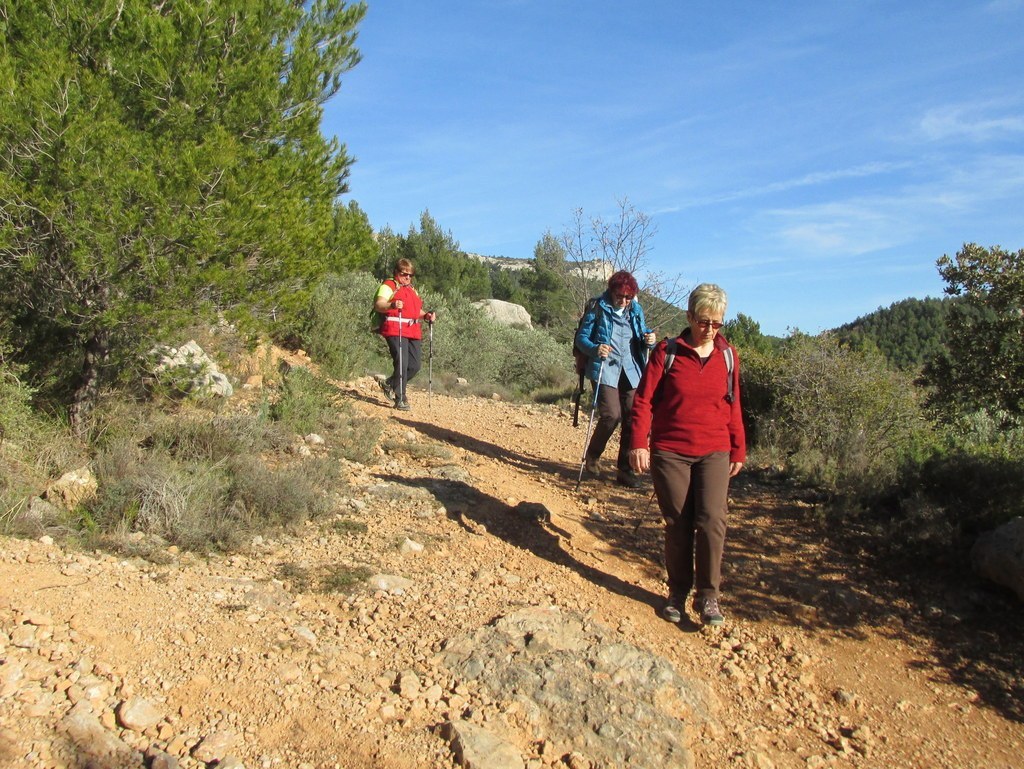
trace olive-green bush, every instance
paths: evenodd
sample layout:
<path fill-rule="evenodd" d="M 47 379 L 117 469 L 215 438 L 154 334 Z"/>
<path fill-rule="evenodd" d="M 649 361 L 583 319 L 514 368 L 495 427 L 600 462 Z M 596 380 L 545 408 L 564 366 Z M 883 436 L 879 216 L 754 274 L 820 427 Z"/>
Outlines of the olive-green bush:
<path fill-rule="evenodd" d="M 909 375 L 891 369 L 879 355 L 849 349 L 829 335 L 814 337 L 796 334 L 789 338 L 779 353 L 768 357 L 751 356 L 750 366 L 752 403 L 759 411 L 751 415 L 759 447 L 805 481 L 842 493 L 863 493 L 893 485 L 908 457 L 924 455 L 935 439 L 922 411 L 921 397 Z"/>

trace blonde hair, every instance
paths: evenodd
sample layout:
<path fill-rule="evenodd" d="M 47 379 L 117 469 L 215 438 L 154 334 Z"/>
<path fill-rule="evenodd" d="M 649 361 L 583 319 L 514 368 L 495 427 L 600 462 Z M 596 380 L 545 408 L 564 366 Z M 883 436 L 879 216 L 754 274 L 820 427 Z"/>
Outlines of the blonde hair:
<path fill-rule="evenodd" d="M 725 291 L 716 284 L 706 283 L 697 286 L 690 292 L 688 303 L 688 312 L 695 315 L 702 309 L 715 314 L 721 313 L 724 319 L 727 303 L 727 296 Z"/>

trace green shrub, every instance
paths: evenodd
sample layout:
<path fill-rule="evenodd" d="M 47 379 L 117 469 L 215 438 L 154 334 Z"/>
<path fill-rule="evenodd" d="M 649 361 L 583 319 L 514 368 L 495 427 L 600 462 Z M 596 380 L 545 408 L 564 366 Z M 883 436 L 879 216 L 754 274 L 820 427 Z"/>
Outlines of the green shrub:
<path fill-rule="evenodd" d="M 327 593 L 351 593 L 372 575 L 372 571 L 366 566 L 354 566 L 334 565 L 326 568 L 321 585 L 321 591 Z"/>
<path fill-rule="evenodd" d="M 271 406 L 270 413 L 272 418 L 294 434 L 305 435 L 333 420 L 333 414 L 337 407 L 335 394 L 329 385 L 306 369 L 301 367 L 289 370 L 283 378 L 282 389 L 279 399 Z"/>
<path fill-rule="evenodd" d="M 464 378 L 481 393 L 497 392 L 518 397 L 530 396 L 537 392 L 554 388 L 571 389 L 574 377 L 571 352 L 544 330 L 503 326 L 494 321 L 462 296 L 430 297 L 429 306 L 438 310 L 438 322 L 434 325 L 433 360 L 435 382 L 440 372 Z M 424 356 L 429 355 L 429 348 L 424 347 Z"/>
<path fill-rule="evenodd" d="M 348 403 L 335 414 L 337 421 L 328 434 L 333 453 L 347 460 L 367 465 L 376 463 L 377 459 L 376 450 L 383 432 L 384 425 L 383 420 L 356 415 Z"/>
<path fill-rule="evenodd" d="M 345 536 L 366 534 L 368 531 L 368 526 L 365 522 L 354 520 L 350 518 L 339 518 L 332 523 L 331 526 L 335 533 Z"/>
<path fill-rule="evenodd" d="M 1024 424 L 1004 413 L 990 414 L 980 411 L 962 415 L 944 432 L 945 443 L 929 456 L 908 466 L 903 483 L 904 498 L 911 501 L 903 506 L 904 512 L 915 509 L 914 504 L 927 508 L 930 516 L 941 515 L 943 525 L 951 537 L 968 545 L 981 532 L 998 526 L 1016 516 L 1024 515 Z"/>
<path fill-rule="evenodd" d="M 752 359 L 757 388 L 752 392 L 757 407 L 765 409 L 754 422 L 759 448 L 784 459 L 788 468 L 802 480 L 842 493 L 867 494 L 893 486 L 907 458 L 926 455 L 934 440 L 920 404 L 920 395 L 909 375 L 890 369 L 880 355 L 850 350 L 828 335 L 813 337 L 794 334 L 774 360 Z"/>
<path fill-rule="evenodd" d="M 348 566 L 337 564 L 319 567 L 314 567 L 286 562 L 277 569 L 277 577 L 289 584 L 292 589 L 298 592 L 343 593 L 351 592 L 373 574 L 369 568 L 361 566 Z"/>
<path fill-rule="evenodd" d="M 439 315 L 433 329 L 423 326 L 422 369 L 414 383 L 422 387 L 430 374 L 439 385 L 443 376 L 463 377 L 476 385 L 521 396 L 555 387 L 568 388 L 572 385 L 572 358 L 565 345 L 556 341 L 545 330 L 504 327 L 488 318 L 464 296 L 454 290 L 444 295 L 422 290 L 423 305 Z M 342 378 L 373 373 L 390 373 L 391 363 L 384 341 L 370 330 L 369 312 L 378 283 L 367 274 L 331 276 L 318 287 L 302 342 L 312 356 L 331 376 Z M 432 351 L 432 373 L 428 368 Z"/>
<path fill-rule="evenodd" d="M 35 412 L 32 406 L 33 390 L 19 379 L 17 369 L 0 360 L 0 533 L 37 535 L 40 526 L 51 522 L 29 521 L 25 516 L 31 498 L 41 494 L 47 483 L 67 471 L 86 463 L 86 453 L 83 445 L 73 437 L 64 424 Z"/>
<path fill-rule="evenodd" d="M 338 463 L 329 455 L 296 459 L 284 451 L 294 443 L 296 429 L 320 430 L 317 418 L 325 419 L 339 444 L 341 435 L 374 435 L 375 421 L 350 418 L 348 409 L 328 408 L 333 392 L 300 368 L 290 373 L 276 422 L 261 414 L 216 415 L 185 403 L 109 401 L 94 411 L 90 432 L 94 439 L 95 457 L 93 463 L 99 483 L 99 494 L 82 510 L 82 524 L 94 537 L 123 536 L 137 531 L 152 534 L 190 550 L 236 549 L 254 533 L 270 528 L 293 526 L 328 510 L 328 491 L 337 483 Z M 355 441 L 363 452 L 370 438 Z"/>
<path fill-rule="evenodd" d="M 370 313 L 379 282 L 368 273 L 347 273 L 327 276 L 313 291 L 311 303 L 301 333 L 301 344 L 327 375 L 340 379 L 347 379 L 383 369 L 389 359 L 386 346 L 372 328 Z"/>
<path fill-rule="evenodd" d="M 327 498 L 324 491 L 337 476 L 337 464 L 326 458 L 308 458 L 292 466 L 270 470 L 256 457 L 237 457 L 230 465 L 231 482 L 229 496 L 230 504 L 257 528 L 272 526 L 291 526 L 323 514 L 327 508 Z"/>
<path fill-rule="evenodd" d="M 378 419 L 363 417 L 356 414 L 349 403 L 342 401 L 335 388 L 305 368 L 294 368 L 285 375 L 280 397 L 270 408 L 270 416 L 291 434 L 302 435 L 317 432 L 328 441 L 334 453 L 351 461 L 367 464 L 375 461 L 375 450 L 383 429 L 383 423 Z"/>

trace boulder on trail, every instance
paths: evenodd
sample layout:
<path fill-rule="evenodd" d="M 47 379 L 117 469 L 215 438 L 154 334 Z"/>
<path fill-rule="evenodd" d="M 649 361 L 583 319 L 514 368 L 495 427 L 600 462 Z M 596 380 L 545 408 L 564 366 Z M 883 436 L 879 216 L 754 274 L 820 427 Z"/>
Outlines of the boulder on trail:
<path fill-rule="evenodd" d="M 983 534 L 978 538 L 971 550 L 971 563 L 976 573 L 983 578 L 1012 589 L 1020 599 L 1024 601 L 1024 517 L 1016 517 L 1004 525 Z"/>

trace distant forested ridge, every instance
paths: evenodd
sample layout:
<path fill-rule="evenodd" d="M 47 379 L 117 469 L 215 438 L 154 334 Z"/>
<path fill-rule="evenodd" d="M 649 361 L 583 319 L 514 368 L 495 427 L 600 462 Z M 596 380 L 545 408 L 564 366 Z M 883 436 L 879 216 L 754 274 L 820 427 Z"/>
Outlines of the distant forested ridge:
<path fill-rule="evenodd" d="M 833 330 L 836 337 L 842 342 L 855 349 L 876 349 L 894 366 L 904 371 L 919 370 L 926 362 L 944 349 L 947 317 L 955 299 L 949 298 L 934 298 L 916 299 L 910 298 L 895 303 L 886 308 L 881 308 Z"/>

